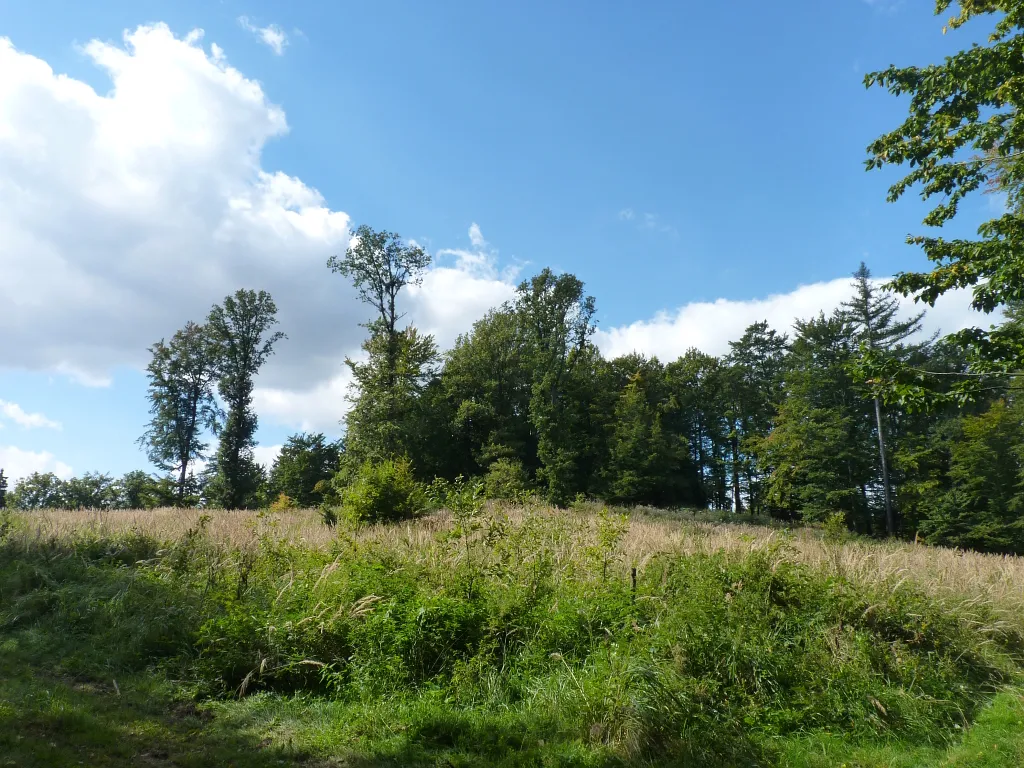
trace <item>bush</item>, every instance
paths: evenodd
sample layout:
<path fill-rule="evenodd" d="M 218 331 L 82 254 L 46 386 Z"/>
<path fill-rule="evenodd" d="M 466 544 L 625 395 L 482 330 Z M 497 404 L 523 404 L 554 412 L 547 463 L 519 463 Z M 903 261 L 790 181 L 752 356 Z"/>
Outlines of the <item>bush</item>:
<path fill-rule="evenodd" d="M 501 458 L 491 464 L 484 478 L 484 488 L 486 497 L 490 499 L 509 500 L 521 500 L 530 490 L 530 484 L 529 477 L 521 462 L 515 459 Z"/>
<path fill-rule="evenodd" d="M 298 508 L 298 504 L 291 497 L 284 493 L 280 493 L 270 505 L 270 510 L 274 512 L 280 512 Z"/>
<path fill-rule="evenodd" d="M 411 518 L 423 509 L 426 501 L 424 489 L 415 479 L 411 463 L 408 459 L 402 458 L 375 463 L 368 461 L 362 465 L 341 493 L 341 505 L 344 516 L 351 520 L 359 522 L 385 522 Z"/>

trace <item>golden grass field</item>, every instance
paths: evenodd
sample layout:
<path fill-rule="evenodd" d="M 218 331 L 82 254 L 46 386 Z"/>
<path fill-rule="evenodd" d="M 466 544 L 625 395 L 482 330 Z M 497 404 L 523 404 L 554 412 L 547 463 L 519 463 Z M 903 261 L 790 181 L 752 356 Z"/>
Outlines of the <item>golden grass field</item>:
<path fill-rule="evenodd" d="M 638 512 L 630 516 L 629 526 L 619 545 L 619 564 L 641 568 L 655 555 L 725 552 L 738 555 L 770 547 L 781 547 L 787 557 L 859 582 L 890 584 L 894 589 L 905 581 L 961 610 L 969 610 L 972 604 L 986 604 L 1003 620 L 1024 623 L 1024 558 L 961 551 L 905 542 L 885 542 L 857 539 L 838 543 L 825 541 L 820 532 L 812 528 L 784 529 L 753 525 L 710 523 Z M 177 540 L 207 515 L 206 530 L 212 541 L 231 547 L 250 547 L 261 531 L 293 543 L 316 548 L 329 547 L 339 532 L 324 525 L 317 510 L 262 512 L 164 508 L 152 510 L 102 511 L 41 511 L 18 515 L 20 535 L 29 539 L 61 539 L 83 534 L 100 537 L 135 532 L 167 542 Z M 491 505 L 486 516 L 519 525 L 532 516 L 562 521 L 558 528 L 565 533 L 550 543 L 556 563 L 577 559 L 594 538 L 597 506 L 568 511 L 539 506 Z M 359 541 L 374 542 L 428 559 L 437 553 L 437 533 L 450 526 L 450 517 L 443 511 L 401 524 L 370 526 L 343 533 Z"/>

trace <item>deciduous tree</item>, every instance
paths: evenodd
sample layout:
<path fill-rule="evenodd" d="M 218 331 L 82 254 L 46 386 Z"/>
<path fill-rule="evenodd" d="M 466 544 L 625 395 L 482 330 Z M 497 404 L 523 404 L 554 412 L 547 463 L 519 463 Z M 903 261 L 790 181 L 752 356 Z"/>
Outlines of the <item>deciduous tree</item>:
<path fill-rule="evenodd" d="M 268 292 L 241 289 L 211 309 L 207 322 L 210 337 L 215 345 L 219 392 L 227 407 L 227 416 L 220 434 L 220 442 L 214 465 L 215 471 L 208 490 L 212 502 L 230 509 L 254 506 L 263 472 L 253 457 L 258 418 L 252 407 L 253 379 L 273 350 L 275 344 L 286 336 L 281 331 L 271 331 L 276 323 L 277 308 Z"/>
<path fill-rule="evenodd" d="M 147 368 L 151 420 L 139 443 L 145 447 L 149 458 L 160 469 L 173 472 L 176 478 L 176 504 L 184 505 L 189 494 L 189 469 L 195 462 L 206 458 L 207 443 L 202 439 L 204 430 L 216 431 L 219 423 L 220 412 L 214 397 L 213 388 L 218 372 L 220 351 L 206 327 L 190 322 L 166 343 L 162 339 L 150 348 L 152 358 Z"/>
<path fill-rule="evenodd" d="M 900 126 L 870 143 L 867 169 L 906 165 L 910 171 L 890 187 L 888 200 L 896 201 L 913 188 L 919 188 L 923 198 L 940 200 L 923 220 L 927 227 L 941 227 L 956 216 L 964 199 L 993 182 L 1008 195 L 1006 210 L 980 226 L 975 237 L 910 236 L 908 242 L 920 246 L 933 266 L 930 271 L 901 273 L 892 281 L 895 290 L 932 306 L 941 295 L 955 289 L 971 289 L 973 309 L 988 313 L 1024 298 L 1024 111 L 1024 91 L 1018 86 L 1024 73 L 1024 4 L 1018 0 L 961 0 L 943 31 L 955 31 L 972 20 L 993 26 L 986 45 L 974 45 L 946 58 L 945 62 L 924 66 L 892 67 L 866 75 L 865 86 L 878 86 L 907 99 L 909 114 Z M 951 386 L 936 386 L 937 380 L 930 372 L 878 354 L 868 355 L 861 373 L 886 400 L 921 409 L 943 402 L 963 403 L 990 390 L 997 380 L 1020 371 L 1024 360 L 1024 332 L 1019 326 L 1003 325 L 993 329 L 969 328 L 954 334 L 954 342 L 967 350 L 971 368 Z M 944 13 L 954 6 L 953 0 L 936 0 L 936 13 Z"/>

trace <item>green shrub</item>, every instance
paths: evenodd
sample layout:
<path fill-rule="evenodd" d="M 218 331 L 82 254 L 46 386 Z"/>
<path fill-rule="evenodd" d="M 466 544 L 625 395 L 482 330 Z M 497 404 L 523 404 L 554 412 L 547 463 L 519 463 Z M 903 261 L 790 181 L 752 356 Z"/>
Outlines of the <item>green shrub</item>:
<path fill-rule="evenodd" d="M 833 512 L 824 518 L 823 527 L 823 537 L 826 542 L 832 544 L 839 544 L 849 540 L 851 536 L 847 522 L 845 513 L 841 512 Z"/>
<path fill-rule="evenodd" d="M 521 462 L 515 459 L 501 458 L 491 464 L 484 478 L 484 489 L 486 497 L 490 499 L 518 501 L 528 494 L 530 487 L 530 479 Z"/>
<path fill-rule="evenodd" d="M 368 461 L 362 465 L 340 495 L 343 514 L 349 519 L 358 522 L 387 522 L 411 518 L 424 509 L 426 501 L 425 492 L 421 484 L 415 479 L 411 462 L 404 458 L 375 463 Z"/>
<path fill-rule="evenodd" d="M 957 737 L 992 691 L 1019 678 L 1024 639 L 1019 624 L 996 621 L 982 604 L 958 609 L 917 590 L 908 582 L 858 583 L 796 561 L 783 545 L 739 553 L 689 554 L 667 551 L 634 564 L 621 555 L 628 520 L 607 510 L 585 525 L 572 516 L 541 511 L 511 515 L 481 506 L 477 481 L 435 482 L 432 493 L 453 515 L 425 523 L 431 534 L 419 538 L 344 529 L 322 550 L 277 535 L 271 516 L 257 518 L 252 542 L 240 549 L 205 536 L 206 518 L 171 545 L 134 533 L 112 536 L 85 531 L 66 544 L 12 532 L 0 545 L 0 635 L 40 643 L 71 672 L 100 676 L 167 669 L 201 696 L 238 697 L 265 691 L 301 695 L 295 706 L 350 715 L 388 725 L 387 740 L 402 732 L 427 760 L 452 749 L 472 756 L 457 765 L 770 765 L 778 740 L 811 733 L 929 743 Z M 343 496 L 372 504 L 372 520 L 424 493 L 412 480 L 407 461 L 362 466 Z M 519 750 L 536 750 L 527 761 L 502 762 Z M 280 705 L 271 693 L 251 706 Z M 577 750 L 586 760 L 555 760 Z M 398 764 L 442 764 L 412 760 L 403 753 Z"/>
<path fill-rule="evenodd" d="M 299 508 L 298 503 L 285 493 L 280 493 L 269 506 L 270 512 L 281 512 Z"/>

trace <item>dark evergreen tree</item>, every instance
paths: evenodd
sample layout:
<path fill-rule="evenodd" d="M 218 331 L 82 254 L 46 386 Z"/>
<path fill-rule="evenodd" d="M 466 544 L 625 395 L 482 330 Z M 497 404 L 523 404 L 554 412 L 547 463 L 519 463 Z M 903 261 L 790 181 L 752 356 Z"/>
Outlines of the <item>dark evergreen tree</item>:
<path fill-rule="evenodd" d="M 943 478 L 941 459 L 932 480 L 934 485 L 926 491 L 927 504 L 920 527 L 927 540 L 933 543 L 985 551 L 1018 554 L 1024 551 L 1024 403 L 1018 397 L 997 400 L 985 412 L 959 420 L 953 433 L 942 436 L 949 466 Z"/>
<path fill-rule="evenodd" d="M 835 512 L 844 512 L 850 524 L 870 533 L 867 487 L 871 474 L 869 439 L 871 431 L 865 428 L 867 411 L 863 400 L 855 390 L 847 365 L 853 354 L 854 330 L 844 314 L 837 312 L 830 317 L 820 316 L 813 320 L 796 322 L 791 362 L 785 377 L 785 396 L 779 408 L 772 431 L 758 439 L 756 449 L 765 464 L 773 468 L 768 479 L 767 498 L 778 515 L 820 520 Z"/>
<path fill-rule="evenodd" d="M 603 493 L 609 500 L 624 503 L 666 506 L 695 505 L 703 503 L 700 485 L 689 456 L 685 437 L 664 428 L 663 412 L 667 404 L 667 389 L 660 364 L 656 359 L 651 361 L 639 360 L 637 368 L 622 389 L 615 405 L 608 451 L 608 459 L 603 471 L 605 484 Z"/>
<path fill-rule="evenodd" d="M 729 371 L 725 374 L 726 414 L 730 428 L 730 475 L 732 484 L 733 506 L 736 512 L 743 512 L 742 489 L 746 487 L 747 505 L 752 513 L 762 513 L 761 476 L 771 471 L 769 467 L 760 467 L 752 448 L 755 443 L 769 434 L 772 428 L 776 410 L 782 398 L 782 387 L 787 351 L 787 336 L 770 329 L 766 320 L 749 325 L 738 341 L 730 342 L 730 353 L 724 358 Z"/>
<path fill-rule="evenodd" d="M 300 507 L 311 507 L 319 505 L 323 500 L 327 489 L 326 484 L 338 471 L 341 455 L 341 442 L 329 442 L 322 433 L 300 433 L 289 437 L 274 462 L 269 474 L 269 484 L 273 496 L 283 494 Z"/>
<path fill-rule="evenodd" d="M 853 327 L 855 338 L 867 352 L 874 354 L 876 359 L 909 359 L 920 346 L 907 346 L 906 341 L 921 332 L 922 311 L 906 319 L 898 319 L 899 302 L 894 294 L 873 284 L 870 271 L 863 262 L 854 274 L 855 296 L 842 305 L 846 317 Z M 883 418 L 883 409 L 880 394 L 871 392 L 878 448 L 879 466 L 884 503 L 886 531 L 891 537 L 896 531 L 896 520 L 889 466 L 889 457 L 886 439 L 886 424 Z"/>
<path fill-rule="evenodd" d="M 729 436 L 730 427 L 726 417 L 725 384 L 726 368 L 718 358 L 691 348 L 683 357 L 666 366 L 665 372 L 668 400 L 663 421 L 670 430 L 685 437 L 690 451 L 691 461 L 701 485 L 701 494 L 694 502 L 701 505 L 701 499 L 716 509 L 725 510 L 730 506 L 727 476 L 727 456 L 731 443 Z"/>

